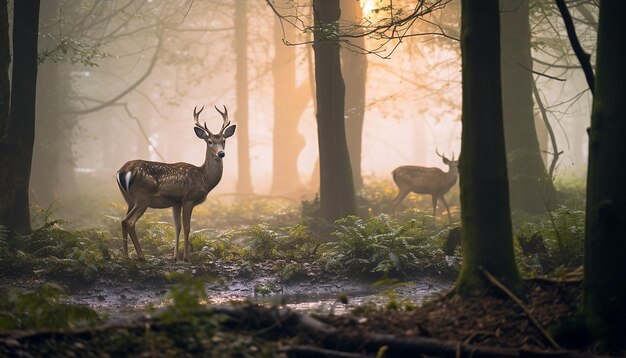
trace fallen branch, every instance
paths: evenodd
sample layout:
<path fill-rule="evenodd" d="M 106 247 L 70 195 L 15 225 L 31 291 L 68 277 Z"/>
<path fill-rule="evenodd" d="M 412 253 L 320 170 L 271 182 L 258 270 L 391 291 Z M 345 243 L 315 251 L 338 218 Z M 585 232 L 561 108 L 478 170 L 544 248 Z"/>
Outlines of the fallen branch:
<path fill-rule="evenodd" d="M 285 353 L 289 356 L 298 357 L 309 357 L 316 358 L 320 357 L 329 358 L 357 358 L 372 357 L 372 356 L 360 354 L 320 348 L 314 346 L 306 345 L 301 345 L 297 346 L 285 347 L 279 349 L 279 353 Z"/>
<path fill-rule="evenodd" d="M 376 354 L 383 349 L 386 356 L 419 356 L 423 355 L 443 357 L 557 357 L 564 358 L 601 357 L 595 355 L 562 350 L 547 350 L 543 351 L 481 346 L 439 340 L 432 338 L 416 336 L 407 337 L 376 333 L 350 333 L 322 322 L 310 316 L 285 308 L 267 308 L 251 305 L 244 306 L 216 306 L 193 313 L 197 317 L 219 314 L 226 316 L 227 320 L 222 323 L 224 328 L 234 330 L 265 329 L 269 327 L 281 330 L 286 336 L 294 336 L 300 334 L 314 341 L 318 346 L 305 345 L 281 348 L 281 352 L 291 353 L 295 356 L 350 358 L 359 357 L 366 357 L 366 352 Z M 129 329 L 145 331 L 147 324 L 152 328 L 164 328 L 170 324 L 185 324 L 185 321 L 166 323 L 152 317 L 142 315 L 120 321 L 111 322 L 97 327 L 83 327 L 78 329 L 60 330 L 8 332 L 0 335 L 0 346 L 15 348 L 27 343 L 23 340 L 34 340 L 51 339 L 66 340 L 75 335 L 82 336 L 104 331 L 118 329 Z M 363 352 L 358 354 L 352 352 Z"/>
<path fill-rule="evenodd" d="M 390 356 L 418 356 L 422 355 L 444 357 L 515 357 L 554 357 L 567 358 L 600 357 L 595 355 L 561 350 L 549 350 L 543 351 L 470 345 L 459 342 L 448 342 L 426 337 L 413 336 L 409 337 L 404 337 L 387 334 L 370 333 L 366 334 L 347 334 L 341 330 L 323 323 L 309 316 L 284 309 L 281 314 L 290 316 L 297 328 L 303 329 L 305 333 L 317 339 L 320 344 L 327 348 L 356 351 L 366 350 L 372 352 L 377 352 L 380 347 L 387 346 L 386 353 Z"/>
<path fill-rule="evenodd" d="M 481 268 L 481 270 L 489 282 L 493 284 L 510 297 L 513 301 L 519 305 L 526 314 L 531 321 L 551 344 L 555 349 L 562 349 L 558 344 L 551 336 L 535 318 L 521 300 L 503 284 L 495 277 L 485 269 Z"/>

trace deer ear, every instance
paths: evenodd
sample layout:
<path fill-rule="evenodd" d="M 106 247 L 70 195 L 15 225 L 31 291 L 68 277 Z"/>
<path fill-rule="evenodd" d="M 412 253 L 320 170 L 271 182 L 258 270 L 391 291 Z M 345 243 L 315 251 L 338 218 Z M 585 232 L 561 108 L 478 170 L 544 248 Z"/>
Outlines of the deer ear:
<path fill-rule="evenodd" d="M 448 165 L 452 162 L 444 156 L 443 158 L 442 156 L 442 160 L 444 164 Z"/>
<path fill-rule="evenodd" d="M 208 138 L 207 132 L 202 129 L 198 127 L 194 127 L 194 129 L 196 136 L 200 138 L 200 139 L 204 139 Z"/>
<path fill-rule="evenodd" d="M 232 125 L 224 130 L 223 134 L 224 138 L 226 138 L 230 137 L 234 134 L 236 127 L 236 125 Z"/>

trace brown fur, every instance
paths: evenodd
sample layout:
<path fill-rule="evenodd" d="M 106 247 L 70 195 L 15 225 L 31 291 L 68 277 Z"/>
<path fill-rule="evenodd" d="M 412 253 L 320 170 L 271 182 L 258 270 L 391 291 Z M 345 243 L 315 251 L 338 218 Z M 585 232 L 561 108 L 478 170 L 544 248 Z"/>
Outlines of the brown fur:
<path fill-rule="evenodd" d="M 399 189 L 399 193 L 392 201 L 392 208 L 394 211 L 407 195 L 411 192 L 419 194 L 430 194 L 432 197 L 433 213 L 436 217 L 437 200 L 441 199 L 445 206 L 449 217 L 450 215 L 449 208 L 444 196 L 456 182 L 458 174 L 458 161 L 450 160 L 444 157 L 442 157 L 444 163 L 449 165 L 449 171 L 445 172 L 438 168 L 433 167 L 411 166 L 402 166 L 395 169 L 392 173 L 393 179 Z"/>
<path fill-rule="evenodd" d="M 225 140 L 234 134 L 235 125 L 228 127 L 227 112 L 220 112 L 224 120 L 224 124 L 219 134 L 213 134 L 205 127 L 199 126 L 198 121 L 199 112 L 194 111 L 194 116 L 196 120 L 195 134 L 206 142 L 206 155 L 204 164 L 200 167 L 186 163 L 176 163 L 172 164 L 140 160 L 133 160 L 126 163 L 118 170 L 117 175 L 118 186 L 128 205 L 127 213 L 122 222 L 122 231 L 124 243 L 124 255 L 128 257 L 127 237 L 129 233 L 140 260 L 145 259 L 134 228 L 137 221 L 148 208 L 167 208 L 172 207 L 176 234 L 174 253 L 175 261 L 179 258 L 178 246 L 181 227 L 181 213 L 184 230 L 184 241 L 183 260 L 189 260 L 189 245 L 190 219 L 193 208 L 204 201 L 209 193 L 221 180 L 223 169 L 222 158 L 224 154 Z M 130 172 L 130 181 L 126 184 L 126 177 Z"/>

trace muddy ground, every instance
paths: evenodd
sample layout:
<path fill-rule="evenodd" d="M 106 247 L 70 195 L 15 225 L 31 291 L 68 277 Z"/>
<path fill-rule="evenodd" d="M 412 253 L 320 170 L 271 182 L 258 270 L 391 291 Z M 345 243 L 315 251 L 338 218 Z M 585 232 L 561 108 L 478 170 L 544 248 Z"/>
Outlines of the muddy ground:
<path fill-rule="evenodd" d="M 520 305 L 494 287 L 488 292 L 463 300 L 452 295 L 434 296 L 419 308 L 410 306 L 364 305 L 348 313 L 303 314 L 289 308 L 249 303 L 216 306 L 189 312 L 164 308 L 160 317 L 157 311 L 151 315 L 122 314 L 103 325 L 66 330 L 11 332 L 0 335 L 0 356 L 19 357 L 246 357 L 416 357 L 425 352 L 430 356 L 463 357 L 515 357 L 530 356 L 588 357 L 612 354 L 623 357 L 624 351 L 605 351 L 593 345 L 574 330 L 563 329 L 563 322 L 572 321 L 576 316 L 581 293 L 581 281 L 563 282 L 528 280 L 525 284 L 525 294 Z M 163 295 L 141 290 L 124 293 L 120 290 L 92 287 L 93 294 L 104 293 L 103 305 L 112 308 L 107 302 L 121 302 L 144 294 L 147 301 Z M 307 302 L 323 302 L 319 297 L 308 295 Z M 92 300 L 86 291 L 82 299 Z M 122 303 L 117 308 L 130 308 Z M 291 292 L 290 288 L 284 287 L 283 291 Z M 127 298 L 111 299 L 123 295 Z M 351 284 L 345 288 L 360 286 Z"/>
<path fill-rule="evenodd" d="M 280 305 L 300 311 L 337 314 L 346 312 L 362 304 L 371 303 L 382 307 L 389 302 L 392 292 L 394 299 L 418 305 L 426 298 L 443 291 L 451 287 L 451 282 L 429 277 L 414 278 L 396 285 L 376 285 L 369 281 L 344 279 L 328 282 L 303 282 L 284 284 L 276 281 L 274 277 L 260 277 L 249 280 L 235 280 L 217 283 L 211 281 L 205 285 L 209 303 L 216 304 L 248 301 L 267 306 Z M 157 307 L 165 305 L 168 301 L 168 283 L 148 283 L 116 282 L 109 280 L 101 280 L 88 287 L 71 291 L 68 297 L 68 301 L 87 305 L 109 315 L 140 312 L 150 303 Z M 274 292 L 258 292 L 261 286 Z M 340 303 L 340 297 L 347 297 L 347 304 Z"/>
<path fill-rule="evenodd" d="M 108 320 L 94 327 L 80 327 L 68 330 L 10 332 L 0 335 L 0 356 L 18 357 L 58 356 L 131 357 L 171 357 L 238 356 L 245 357 L 302 356 L 357 357 L 370 356 L 393 357 L 422 353 L 423 344 L 446 356 L 466 356 L 487 348 L 492 356 L 519 356 L 529 351 L 534 353 L 565 352 L 563 356 L 591 355 L 614 353 L 619 356 L 626 352 L 605 352 L 591 345 L 581 332 L 563 329 L 563 323 L 576 320 L 581 294 L 580 280 L 561 282 L 546 280 L 526 280 L 522 306 L 495 287 L 489 292 L 466 300 L 450 295 L 451 278 L 433 275 L 380 280 L 372 277 L 354 277 L 332 276 L 317 267 L 310 267 L 303 275 L 287 280 L 280 279 L 272 263 L 260 263 L 243 268 L 221 263 L 219 272 L 203 266 L 155 260 L 151 262 L 130 265 L 85 283 L 75 279 L 70 282 L 57 281 L 68 288 L 66 302 L 86 304 L 103 314 Z M 168 292 L 181 282 L 168 279 L 173 272 L 201 281 L 207 298 L 199 312 L 174 307 Z M 37 287 L 52 278 L 2 273 L 0 287 L 16 286 L 24 288 Z"/>

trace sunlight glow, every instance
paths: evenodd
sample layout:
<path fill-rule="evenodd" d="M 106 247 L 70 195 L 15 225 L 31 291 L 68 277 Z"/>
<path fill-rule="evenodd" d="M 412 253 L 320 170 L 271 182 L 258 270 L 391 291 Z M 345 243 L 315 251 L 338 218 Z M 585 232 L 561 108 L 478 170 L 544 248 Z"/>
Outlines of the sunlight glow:
<path fill-rule="evenodd" d="M 369 17 L 372 15 L 372 11 L 376 9 L 378 7 L 376 3 L 381 1 L 379 0 L 360 0 L 361 5 L 364 17 Z"/>

